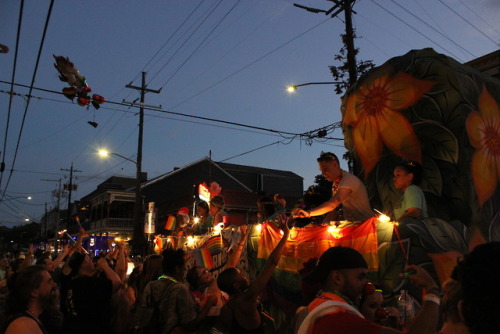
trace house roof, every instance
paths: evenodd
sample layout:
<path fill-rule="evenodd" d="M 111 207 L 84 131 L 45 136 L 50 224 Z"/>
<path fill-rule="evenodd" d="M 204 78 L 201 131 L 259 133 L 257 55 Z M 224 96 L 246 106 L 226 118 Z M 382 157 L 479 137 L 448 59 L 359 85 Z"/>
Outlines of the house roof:
<path fill-rule="evenodd" d="M 290 171 L 286 171 L 266 168 L 241 165 L 227 163 L 221 162 L 215 162 L 207 157 L 201 159 L 167 173 L 163 174 L 142 184 L 142 187 L 146 187 L 157 182 L 159 182 L 165 179 L 183 171 L 183 170 L 203 162 L 208 162 L 214 165 L 219 168 L 226 173 L 229 173 L 228 177 L 229 176 L 246 188 L 248 188 L 237 180 L 230 172 L 247 172 L 259 174 L 282 176 L 292 178 L 303 179 L 302 177 Z"/>

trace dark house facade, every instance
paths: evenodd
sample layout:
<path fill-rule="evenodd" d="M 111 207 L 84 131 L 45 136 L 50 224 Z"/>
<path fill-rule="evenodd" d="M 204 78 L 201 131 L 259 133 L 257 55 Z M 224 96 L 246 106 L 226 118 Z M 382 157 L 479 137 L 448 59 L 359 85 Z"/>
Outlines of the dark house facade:
<path fill-rule="evenodd" d="M 157 231 L 160 233 L 168 215 L 176 213 L 179 208 L 187 206 L 192 214 L 197 198 L 197 185 L 201 183 L 210 184 L 215 181 L 222 189 L 220 195 L 224 198 L 225 210 L 228 214 L 230 223 L 235 225 L 256 223 L 256 201 L 265 194 L 272 197 L 276 193 L 282 194 L 287 201 L 287 207 L 291 208 L 303 195 L 303 178 L 293 172 L 219 162 L 215 162 L 208 158 L 205 158 L 144 183 L 141 190 L 146 202 L 154 202 L 157 210 Z"/>

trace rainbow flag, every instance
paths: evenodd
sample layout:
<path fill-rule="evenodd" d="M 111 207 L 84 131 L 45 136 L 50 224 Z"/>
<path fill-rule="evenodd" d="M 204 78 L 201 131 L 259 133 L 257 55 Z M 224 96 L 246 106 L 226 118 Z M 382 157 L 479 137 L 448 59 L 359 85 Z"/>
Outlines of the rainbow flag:
<path fill-rule="evenodd" d="M 328 226 L 317 226 L 301 228 L 293 228 L 285 245 L 284 251 L 269 283 L 270 298 L 287 314 L 293 316 L 296 307 L 303 303 L 301 292 L 301 278 L 298 271 L 303 268 L 303 264 L 313 258 L 319 258 L 324 251 L 334 246 L 342 246 L 354 248 L 364 256 L 369 266 L 369 272 L 375 274 L 379 267 L 378 254 L 378 245 L 376 225 L 376 218 L 371 218 L 361 224 L 347 227 L 341 229 L 333 230 Z M 263 223 L 261 231 L 257 256 L 257 270 L 261 270 L 275 246 L 282 237 L 281 231 L 272 223 Z"/>
<path fill-rule="evenodd" d="M 199 247 L 209 249 L 211 255 L 214 255 L 220 253 L 224 247 L 228 247 L 229 245 L 227 241 L 223 239 L 220 235 L 216 235 L 218 236 L 214 236 L 207 240 L 204 244 Z"/>
<path fill-rule="evenodd" d="M 154 250 L 156 254 L 160 254 L 163 250 L 163 247 L 164 243 L 162 237 L 161 239 L 161 235 L 157 235 L 156 237 L 155 235 L 154 246 Z"/>
<path fill-rule="evenodd" d="M 319 258 L 324 251 L 333 246 L 341 246 L 354 248 L 362 254 L 366 260 L 369 266 L 369 271 L 377 271 L 379 266 L 378 255 L 378 244 L 376 226 L 376 218 L 370 218 L 361 224 L 350 226 L 334 231 L 329 231 L 329 226 L 317 226 L 301 228 L 294 228 L 290 231 L 290 235 L 286 243 L 285 248 L 277 268 L 283 270 L 296 273 L 303 267 L 303 263 L 312 258 Z M 279 229 L 273 223 L 263 223 L 257 258 L 260 259 L 267 259 L 277 243 L 278 243 L 282 236 Z"/>
<path fill-rule="evenodd" d="M 176 220 L 175 216 L 169 215 L 165 224 L 164 229 L 167 230 L 175 230 Z"/>
<path fill-rule="evenodd" d="M 214 264 L 210 249 L 206 248 L 201 248 L 199 249 L 194 249 L 193 251 L 193 255 L 195 263 L 195 265 L 206 268 L 207 269 L 212 269 L 214 268 Z"/>

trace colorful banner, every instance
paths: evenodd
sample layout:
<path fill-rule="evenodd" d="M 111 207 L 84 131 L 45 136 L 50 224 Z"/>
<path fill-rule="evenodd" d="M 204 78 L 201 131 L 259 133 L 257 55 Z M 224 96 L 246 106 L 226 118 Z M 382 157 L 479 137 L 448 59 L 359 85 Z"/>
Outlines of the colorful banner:
<path fill-rule="evenodd" d="M 195 265 L 208 269 L 212 269 L 214 268 L 214 264 L 212 256 L 210 249 L 206 248 L 199 248 L 201 249 L 197 249 L 193 250 L 193 254 Z"/>
<path fill-rule="evenodd" d="M 303 263 L 312 258 L 319 258 L 324 251 L 333 246 L 341 246 L 353 248 L 357 250 L 363 255 L 367 262 L 369 271 L 377 271 L 379 266 L 378 257 L 378 244 L 376 226 L 376 218 L 371 218 L 361 224 L 354 225 L 343 228 L 336 228 L 333 226 L 317 226 L 301 228 L 293 228 L 286 243 L 285 248 L 277 268 L 281 270 L 297 273 L 303 267 Z M 263 223 L 257 258 L 262 259 L 267 259 L 274 248 L 281 238 L 281 232 L 273 223 Z"/>
<path fill-rule="evenodd" d="M 223 247 L 227 247 L 228 245 L 227 241 L 226 241 L 219 235 L 212 237 L 205 242 L 205 243 L 200 246 L 200 248 L 205 248 L 209 249 L 210 253 L 210 254 L 214 255 L 219 253 L 221 252 Z"/>

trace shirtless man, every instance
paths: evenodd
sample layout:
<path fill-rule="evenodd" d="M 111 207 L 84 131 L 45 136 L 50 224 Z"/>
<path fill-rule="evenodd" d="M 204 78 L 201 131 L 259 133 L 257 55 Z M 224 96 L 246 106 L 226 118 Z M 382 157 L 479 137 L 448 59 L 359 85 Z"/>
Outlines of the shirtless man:
<path fill-rule="evenodd" d="M 332 211 L 342 204 L 344 220 L 362 222 L 373 216 L 365 186 L 356 176 L 345 171 L 340 168 L 339 161 L 336 155 L 329 152 L 321 154 L 317 160 L 319 168 L 322 174 L 328 181 L 333 182 L 332 189 L 332 196 L 329 200 L 309 211 L 305 211 L 297 208 L 292 211 L 292 215 L 299 218 L 307 218 L 313 216 L 320 216 Z"/>

